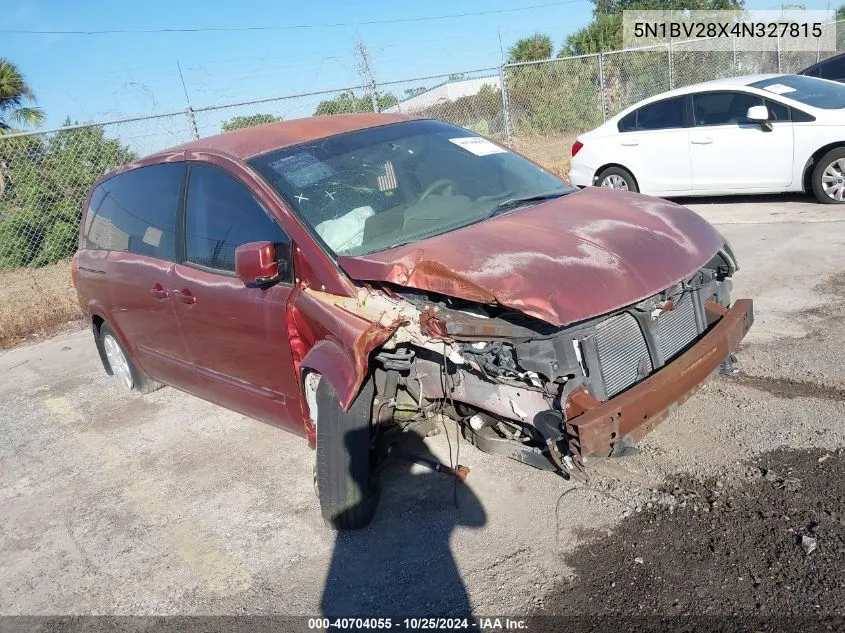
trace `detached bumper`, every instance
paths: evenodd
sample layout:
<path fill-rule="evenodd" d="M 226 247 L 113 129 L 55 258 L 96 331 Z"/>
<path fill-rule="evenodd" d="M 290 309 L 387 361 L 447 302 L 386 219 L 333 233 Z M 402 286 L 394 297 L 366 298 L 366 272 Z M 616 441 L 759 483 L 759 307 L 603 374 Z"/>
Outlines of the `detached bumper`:
<path fill-rule="evenodd" d="M 600 402 L 583 390 L 574 391 L 567 403 L 567 428 L 571 453 L 582 456 L 609 456 L 614 445 L 627 437 L 637 440 L 651 430 L 697 390 L 719 367 L 723 360 L 736 351 L 753 322 L 753 304 L 748 298 L 735 301 L 708 333 L 685 353 L 634 387 L 605 402 Z"/>

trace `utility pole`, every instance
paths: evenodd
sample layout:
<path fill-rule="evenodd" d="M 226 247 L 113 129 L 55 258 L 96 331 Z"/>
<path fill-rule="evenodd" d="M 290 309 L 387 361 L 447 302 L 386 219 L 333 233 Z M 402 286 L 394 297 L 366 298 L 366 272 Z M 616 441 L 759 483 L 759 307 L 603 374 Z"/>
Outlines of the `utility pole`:
<path fill-rule="evenodd" d="M 357 58 L 356 67 L 365 84 L 369 87 L 373 112 L 379 111 L 376 93 L 376 84 L 373 73 L 373 66 L 371 56 L 369 50 L 360 38 L 356 38 L 355 50 L 355 54 Z"/>
<path fill-rule="evenodd" d="M 198 139 L 199 137 L 195 114 L 190 103 L 190 101 L 180 63 L 176 59 L 176 63 L 187 104 L 186 115 L 190 133 L 194 139 Z"/>
<path fill-rule="evenodd" d="M 180 64 L 178 60 L 176 60 L 176 63 L 184 93 L 186 98 L 187 105 L 190 107 L 190 101 L 183 74 Z"/>

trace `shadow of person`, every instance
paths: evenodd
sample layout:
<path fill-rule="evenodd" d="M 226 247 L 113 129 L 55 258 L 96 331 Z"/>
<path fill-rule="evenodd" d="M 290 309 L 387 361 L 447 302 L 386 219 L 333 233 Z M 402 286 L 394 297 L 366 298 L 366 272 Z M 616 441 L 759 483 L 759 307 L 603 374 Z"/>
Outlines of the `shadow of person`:
<path fill-rule="evenodd" d="M 416 467 L 407 461 L 394 460 L 380 474 L 380 504 L 372 523 L 365 529 L 337 534 L 321 601 L 321 609 L 325 617 L 391 617 L 397 619 L 408 617 L 473 617 L 468 595 L 450 548 L 450 536 L 456 526 L 481 527 L 487 522 L 482 504 L 469 487 L 450 476 Z M 409 432 L 402 440 L 402 449 L 407 452 L 430 455 L 420 437 Z"/>

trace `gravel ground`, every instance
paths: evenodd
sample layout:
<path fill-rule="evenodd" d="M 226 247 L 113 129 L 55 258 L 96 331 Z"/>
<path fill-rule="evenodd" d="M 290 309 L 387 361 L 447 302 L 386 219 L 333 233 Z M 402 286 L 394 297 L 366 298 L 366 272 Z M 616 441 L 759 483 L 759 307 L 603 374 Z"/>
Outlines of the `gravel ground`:
<path fill-rule="evenodd" d="M 716 222 L 732 242 L 744 266 L 735 281 L 734 296 L 755 299 L 756 322 L 740 353 L 741 376 L 712 381 L 644 440 L 637 455 L 618 460 L 595 460 L 590 467 L 591 489 L 566 494 L 575 486 L 553 475 L 461 445 L 460 461 L 473 469 L 466 486 L 458 487 L 456 508 L 452 479 L 400 463 L 384 472 L 382 502 L 374 524 L 360 532 L 338 536 L 323 527 L 311 484 L 312 453 L 301 439 L 168 388 L 147 396 L 125 396 L 103 373 L 87 330 L 0 353 L 0 578 L 0 614 L 267 614 L 312 615 L 327 612 L 434 615 L 473 612 L 479 616 L 563 613 L 561 605 L 581 604 L 576 594 L 609 570 L 596 544 L 607 538 L 632 539 L 639 521 L 660 517 L 669 541 L 688 538 L 669 524 L 689 511 L 667 513 L 675 482 L 722 481 L 727 488 L 763 485 L 752 462 L 782 447 L 806 452 L 777 455 L 833 455 L 845 445 L 845 364 L 845 278 L 845 212 L 798 198 L 765 198 L 737 201 L 697 202 L 694 209 Z M 674 549 L 655 549 L 666 568 L 690 566 Z M 425 442 L 433 453 L 448 460 L 449 446 L 443 434 Z M 648 597 L 648 588 L 630 587 L 622 604 L 633 607 Z M 832 555 L 826 536 L 807 562 Z M 700 583 L 713 594 L 713 607 L 729 608 L 714 585 Z M 821 489 L 798 475 L 807 496 Z M 787 601 L 786 584 L 766 594 Z M 689 547 L 704 545 L 701 534 L 690 532 Z M 584 551 L 597 554 L 593 567 L 585 567 Z M 838 459 L 818 466 L 833 469 Z M 829 483 L 841 489 L 841 477 Z"/>
<path fill-rule="evenodd" d="M 705 624 L 700 628 L 734 630 L 737 622 L 777 623 L 802 629 L 845 615 L 842 598 L 845 585 L 845 509 L 845 452 L 835 451 L 781 449 L 758 457 L 741 478 L 677 476 L 665 484 L 646 509 L 626 517 L 612 534 L 589 542 L 565 558 L 577 575 L 577 580 L 560 587 L 550 595 L 551 612 L 561 616 L 577 613 L 587 621 L 589 616 L 625 618 L 627 631 L 654 630 L 660 618 Z"/>

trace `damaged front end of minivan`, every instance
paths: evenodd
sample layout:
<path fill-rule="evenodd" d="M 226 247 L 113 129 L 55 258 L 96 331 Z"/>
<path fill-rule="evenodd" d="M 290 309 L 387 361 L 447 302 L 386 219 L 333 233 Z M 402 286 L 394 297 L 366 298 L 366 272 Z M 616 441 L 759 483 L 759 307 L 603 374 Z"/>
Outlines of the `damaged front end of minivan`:
<path fill-rule="evenodd" d="M 751 300 L 730 301 L 731 277 L 738 267 L 727 244 L 702 268 L 649 297 L 602 315 L 558 326 L 484 297 L 479 302 L 383 281 L 356 285 L 354 296 L 342 296 L 300 287 L 290 315 L 292 349 L 302 377 L 314 372 L 329 379 L 338 391 L 341 405 L 348 408 L 364 380 L 371 377 L 376 388 L 371 417 L 376 428 L 405 427 L 445 415 L 460 422 L 463 436 L 482 451 L 503 455 L 535 467 L 567 474 L 586 464 L 588 457 L 624 454 L 733 355 L 754 320 Z M 315 419 L 306 422 L 313 441 Z M 448 283 L 462 283 L 452 272 Z"/>

